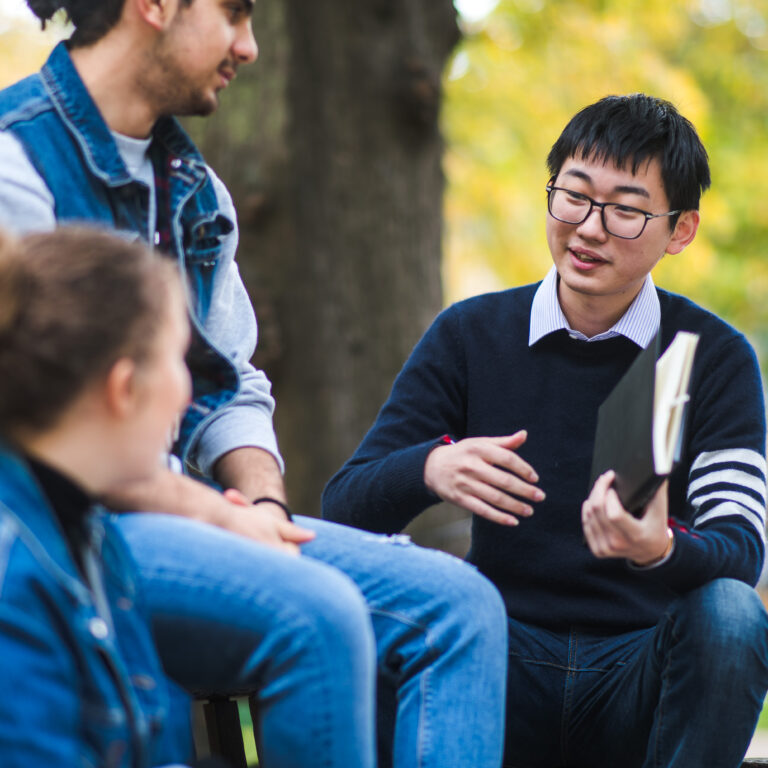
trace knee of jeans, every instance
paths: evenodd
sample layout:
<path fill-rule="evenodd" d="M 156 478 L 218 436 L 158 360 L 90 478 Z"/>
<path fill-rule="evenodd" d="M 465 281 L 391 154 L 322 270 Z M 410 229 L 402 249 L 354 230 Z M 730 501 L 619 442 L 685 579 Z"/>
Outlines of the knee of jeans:
<path fill-rule="evenodd" d="M 496 637 L 501 645 L 506 649 L 507 625 L 508 619 L 504 602 L 495 586 L 472 566 L 462 561 L 452 559 L 448 564 L 453 567 L 443 568 L 434 575 L 434 583 L 439 586 L 443 605 L 444 618 L 461 630 L 465 637 L 483 636 L 489 642 Z"/>
<path fill-rule="evenodd" d="M 328 568 L 323 574 L 323 578 L 309 588 L 303 596 L 303 603 L 300 609 L 304 612 L 306 621 L 312 625 L 312 642 L 325 641 L 329 646 L 337 649 L 366 646 L 370 649 L 375 647 L 368 606 L 362 594 L 355 584 L 342 573 Z"/>
<path fill-rule="evenodd" d="M 737 649 L 753 649 L 765 657 L 768 652 L 768 616 L 757 592 L 746 583 L 733 579 L 717 579 L 683 597 L 682 623 L 675 624 L 678 632 L 686 630 L 714 650 L 720 650 L 732 657 Z"/>

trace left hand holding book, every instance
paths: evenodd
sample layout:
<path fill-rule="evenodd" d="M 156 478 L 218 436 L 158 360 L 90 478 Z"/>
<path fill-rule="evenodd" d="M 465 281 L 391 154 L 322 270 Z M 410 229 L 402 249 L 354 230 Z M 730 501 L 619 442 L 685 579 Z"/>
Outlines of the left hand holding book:
<path fill-rule="evenodd" d="M 663 481 L 645 508 L 645 514 L 639 519 L 627 513 L 612 485 L 616 475 L 611 469 L 598 478 L 588 498 L 582 506 L 582 524 L 586 541 L 593 555 L 599 558 L 622 558 L 632 561 L 637 567 L 647 567 L 657 564 L 669 554 L 674 544 L 668 524 L 668 483 Z"/>

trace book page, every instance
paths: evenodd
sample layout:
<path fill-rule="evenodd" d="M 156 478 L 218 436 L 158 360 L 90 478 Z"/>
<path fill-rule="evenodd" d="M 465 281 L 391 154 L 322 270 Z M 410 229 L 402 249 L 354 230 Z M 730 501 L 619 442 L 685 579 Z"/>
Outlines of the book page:
<path fill-rule="evenodd" d="M 654 400 L 654 421 L 653 434 L 654 462 L 656 473 L 664 476 L 671 471 L 675 458 L 675 452 L 678 442 L 685 405 L 688 399 L 688 388 L 695 350 L 699 339 L 698 334 L 680 331 L 666 350 L 657 361 Z"/>

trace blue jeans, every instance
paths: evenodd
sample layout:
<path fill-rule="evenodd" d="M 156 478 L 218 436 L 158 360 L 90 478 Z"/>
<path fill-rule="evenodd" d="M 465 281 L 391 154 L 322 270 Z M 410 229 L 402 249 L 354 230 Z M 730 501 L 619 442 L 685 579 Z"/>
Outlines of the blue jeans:
<path fill-rule="evenodd" d="M 552 632 L 509 619 L 509 659 L 505 767 L 526 768 L 533 766 L 680 768 L 738 768 L 750 742 L 768 686 L 768 618 L 756 592 L 742 582 L 720 578 L 672 602 L 656 627 L 617 635 L 599 635 L 578 631 Z"/>
<path fill-rule="evenodd" d="M 381 690 L 395 691 L 396 711 L 382 713 L 381 721 L 392 723 L 392 742 L 383 744 L 381 764 L 418 768 L 499 768 L 502 753 L 506 672 L 506 617 L 502 600 L 493 586 L 470 566 L 450 555 L 414 546 L 403 536 L 386 537 L 315 519 L 297 518 L 298 523 L 317 532 L 298 559 L 213 527 L 185 519 L 157 514 L 120 515 L 120 526 L 138 565 L 161 657 L 169 675 L 193 693 L 247 693 L 254 697 L 260 715 L 255 734 L 264 768 L 298 766 L 365 768 L 375 765 L 375 679 L 377 671 Z"/>

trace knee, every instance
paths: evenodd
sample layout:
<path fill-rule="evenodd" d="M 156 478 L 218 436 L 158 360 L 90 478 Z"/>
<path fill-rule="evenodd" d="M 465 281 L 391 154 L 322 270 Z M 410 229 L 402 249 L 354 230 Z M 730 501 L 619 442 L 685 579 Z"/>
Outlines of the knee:
<path fill-rule="evenodd" d="M 732 579 L 717 579 L 683 597 L 679 621 L 676 625 L 678 632 L 686 632 L 697 638 L 709 648 L 733 657 L 737 650 L 757 652 L 762 658 L 768 658 L 768 616 L 757 592 L 744 582 Z"/>
<path fill-rule="evenodd" d="M 307 636 L 313 638 L 312 642 L 322 642 L 340 653 L 354 649 L 367 650 L 374 648 L 373 632 L 368 607 L 362 594 L 355 584 L 342 573 L 329 567 L 324 567 L 322 575 L 314 583 L 306 585 L 302 592 L 300 609 L 312 630 Z"/>
<path fill-rule="evenodd" d="M 440 591 L 443 612 L 448 621 L 467 638 L 472 637 L 482 637 L 488 644 L 496 639 L 506 654 L 507 636 L 507 620 L 506 607 L 496 587 L 472 566 L 462 561 L 445 556 L 446 560 L 437 570 L 434 576 L 434 582 Z"/>

